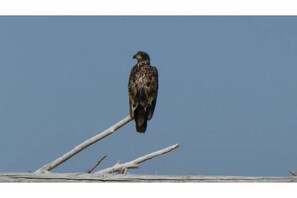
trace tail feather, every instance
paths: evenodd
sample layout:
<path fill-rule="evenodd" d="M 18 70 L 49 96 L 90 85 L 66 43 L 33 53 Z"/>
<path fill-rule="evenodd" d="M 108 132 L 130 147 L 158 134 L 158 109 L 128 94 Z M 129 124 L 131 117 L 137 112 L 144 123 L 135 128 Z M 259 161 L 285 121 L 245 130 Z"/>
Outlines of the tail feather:
<path fill-rule="evenodd" d="M 134 117 L 136 126 L 136 131 L 142 133 L 144 133 L 146 131 L 147 125 L 147 113 L 143 107 L 141 106 L 140 106 L 136 108 L 134 113 Z"/>

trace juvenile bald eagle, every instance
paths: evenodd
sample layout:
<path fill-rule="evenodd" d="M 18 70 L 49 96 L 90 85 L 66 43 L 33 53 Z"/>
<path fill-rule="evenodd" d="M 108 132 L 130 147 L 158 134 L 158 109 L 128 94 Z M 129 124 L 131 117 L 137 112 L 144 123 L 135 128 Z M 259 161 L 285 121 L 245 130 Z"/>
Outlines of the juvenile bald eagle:
<path fill-rule="evenodd" d="M 150 65 L 150 59 L 149 55 L 145 52 L 139 50 L 132 58 L 137 60 L 137 64 L 132 67 L 130 74 L 128 83 L 128 87 L 130 110 L 130 116 L 135 119 L 136 129 L 137 132 L 144 133 L 147 127 L 147 120 L 151 119 L 153 115 L 157 99 L 158 89 L 158 72 L 156 67 Z"/>

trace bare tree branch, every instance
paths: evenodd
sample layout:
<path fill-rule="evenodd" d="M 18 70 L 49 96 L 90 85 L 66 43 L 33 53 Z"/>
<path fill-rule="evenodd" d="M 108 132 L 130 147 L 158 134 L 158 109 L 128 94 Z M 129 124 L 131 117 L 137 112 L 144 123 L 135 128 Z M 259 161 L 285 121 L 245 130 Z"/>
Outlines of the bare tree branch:
<path fill-rule="evenodd" d="M 294 171 L 289 171 L 293 176 L 297 176 L 297 170 L 292 170 Z"/>
<path fill-rule="evenodd" d="M 85 172 L 90 173 L 103 161 L 103 160 L 108 156 L 106 155 L 104 156 L 93 165 L 90 169 Z"/>
<path fill-rule="evenodd" d="M 64 162 L 73 156 L 89 146 L 100 140 L 116 131 L 118 129 L 126 124 L 132 120 L 132 119 L 129 114 L 128 116 L 114 125 L 104 131 L 85 141 L 60 157 L 53 161 L 43 166 L 34 172 L 38 172 L 45 173 L 51 170 Z"/>
<path fill-rule="evenodd" d="M 98 174 L 102 174 L 117 173 L 126 173 L 127 171 L 127 169 L 138 168 L 140 163 L 142 163 L 147 160 L 151 159 L 155 157 L 169 152 L 179 147 L 178 143 L 174 145 L 170 146 L 152 153 L 140 157 L 136 159 L 122 164 L 118 162 L 113 166 L 99 171 L 94 173 Z"/>

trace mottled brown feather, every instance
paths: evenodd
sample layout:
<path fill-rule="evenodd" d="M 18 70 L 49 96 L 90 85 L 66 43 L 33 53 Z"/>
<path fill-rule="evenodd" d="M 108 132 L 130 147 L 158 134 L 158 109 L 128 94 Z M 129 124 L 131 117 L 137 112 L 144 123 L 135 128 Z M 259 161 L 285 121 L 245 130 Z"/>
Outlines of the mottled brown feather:
<path fill-rule="evenodd" d="M 146 129 L 146 124 L 147 120 L 152 119 L 154 111 L 156 105 L 158 90 L 158 72 L 156 67 L 151 66 L 148 64 L 144 64 L 142 65 L 136 64 L 131 70 L 129 78 L 128 87 L 129 99 L 130 109 L 130 113 L 131 117 L 135 119 L 137 132 L 144 132 Z M 139 124 L 145 125 L 144 127 L 137 126 Z"/>

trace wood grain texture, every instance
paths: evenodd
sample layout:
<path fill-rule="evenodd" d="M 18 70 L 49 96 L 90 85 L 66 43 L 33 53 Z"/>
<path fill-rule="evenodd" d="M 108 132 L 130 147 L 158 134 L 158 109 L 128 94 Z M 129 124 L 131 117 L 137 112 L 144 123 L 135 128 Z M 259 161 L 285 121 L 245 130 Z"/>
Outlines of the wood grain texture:
<path fill-rule="evenodd" d="M 179 176 L 169 175 L 149 175 L 127 174 L 108 174 L 104 175 L 81 173 L 48 173 L 44 174 L 40 173 L 0 173 L 0 182 L 144 182 L 148 183 L 155 182 L 180 182 L 178 183 L 185 182 L 206 183 L 210 182 L 215 183 L 242 182 L 246 182 L 250 183 L 255 182 L 261 183 L 268 182 L 297 182 L 297 177 L 293 176 L 281 177 L 257 177 L 235 176 L 210 176 L 188 175 Z"/>

